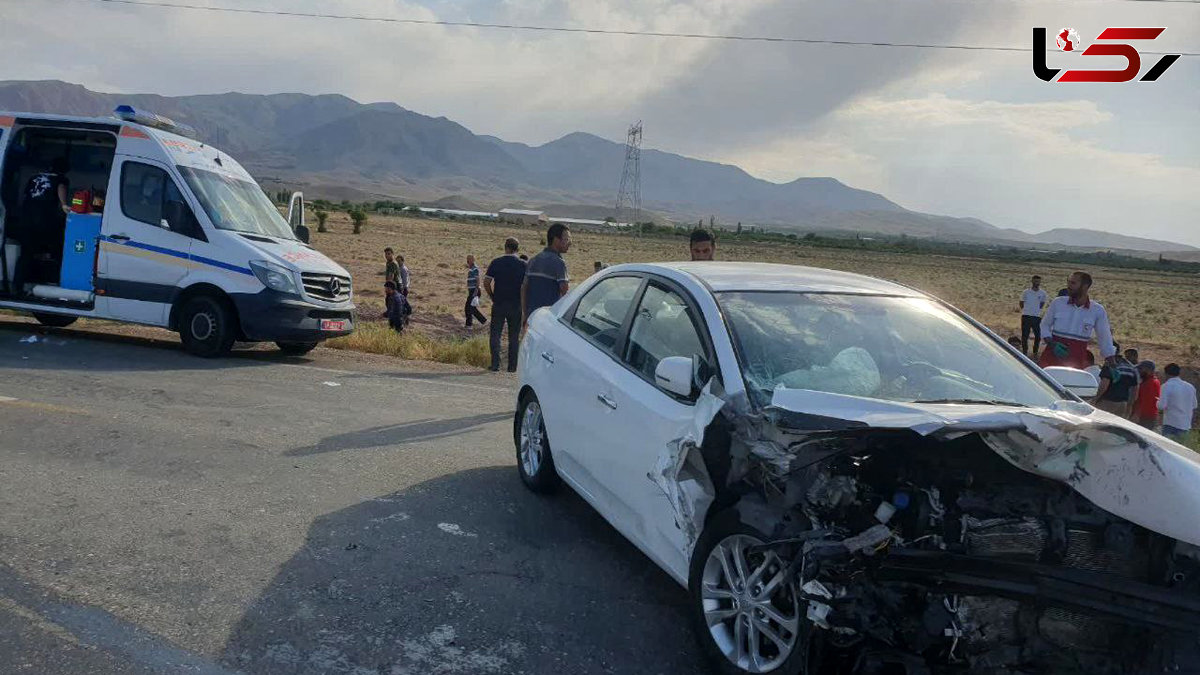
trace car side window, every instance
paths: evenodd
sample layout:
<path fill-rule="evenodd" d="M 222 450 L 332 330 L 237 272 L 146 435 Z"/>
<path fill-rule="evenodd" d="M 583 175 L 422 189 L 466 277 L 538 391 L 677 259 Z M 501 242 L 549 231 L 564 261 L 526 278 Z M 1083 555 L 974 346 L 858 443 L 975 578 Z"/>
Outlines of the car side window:
<path fill-rule="evenodd" d="M 161 168 L 136 162 L 125 162 L 122 169 L 121 184 L 121 203 L 122 211 L 126 217 L 156 227 L 162 227 L 165 221 L 169 230 L 185 236 L 194 236 L 196 230 L 195 221 L 183 195 L 172 178 Z"/>
<path fill-rule="evenodd" d="M 613 350 L 619 337 L 622 326 L 642 281 L 640 277 L 615 276 L 603 280 L 587 291 L 580 299 L 571 322 L 571 327 L 577 332 L 593 341 L 603 348 Z"/>
<path fill-rule="evenodd" d="M 633 320 L 625 350 L 624 361 L 650 382 L 655 382 L 655 370 L 662 359 L 673 356 L 696 357 L 702 362 L 706 360 L 705 344 L 696 327 L 697 323 L 694 309 L 676 292 L 651 284 L 646 289 Z"/>

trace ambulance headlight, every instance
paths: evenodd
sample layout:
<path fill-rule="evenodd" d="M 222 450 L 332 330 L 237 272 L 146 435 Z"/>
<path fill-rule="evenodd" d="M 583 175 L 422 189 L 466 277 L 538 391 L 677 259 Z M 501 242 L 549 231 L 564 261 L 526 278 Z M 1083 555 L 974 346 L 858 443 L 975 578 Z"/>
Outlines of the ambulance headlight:
<path fill-rule="evenodd" d="M 284 293 L 299 294 L 294 273 L 290 270 L 280 265 L 267 261 L 250 261 L 250 266 L 257 278 L 267 287 L 273 290 Z"/>

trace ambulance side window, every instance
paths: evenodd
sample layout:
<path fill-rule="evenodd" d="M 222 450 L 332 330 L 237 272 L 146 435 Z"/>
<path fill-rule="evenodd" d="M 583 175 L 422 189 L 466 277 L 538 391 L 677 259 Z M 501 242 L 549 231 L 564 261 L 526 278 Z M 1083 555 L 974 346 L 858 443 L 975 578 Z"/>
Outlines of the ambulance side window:
<path fill-rule="evenodd" d="M 121 208 L 126 217 L 156 227 L 163 227 L 184 236 L 196 237 L 200 230 L 183 195 L 171 177 L 161 168 L 135 162 L 125 162 L 122 169 L 121 184 Z"/>

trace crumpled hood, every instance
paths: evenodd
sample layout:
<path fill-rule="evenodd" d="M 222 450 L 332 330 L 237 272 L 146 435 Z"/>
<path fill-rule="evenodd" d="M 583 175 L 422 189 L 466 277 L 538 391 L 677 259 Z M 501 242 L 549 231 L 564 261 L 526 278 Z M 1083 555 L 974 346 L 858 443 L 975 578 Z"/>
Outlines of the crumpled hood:
<path fill-rule="evenodd" d="M 822 421 L 840 420 L 850 428 L 909 429 L 921 435 L 948 438 L 968 433 L 979 433 L 988 446 L 1020 469 L 1067 484 L 1099 507 L 1142 526 L 1197 546 L 1200 542 L 1200 461 L 1195 452 L 1132 422 L 1075 401 L 1060 401 L 1050 408 L 1037 409 L 1006 406 L 957 404 L 912 404 L 807 390 L 780 388 L 775 390 L 769 411 L 784 411 L 819 425 Z"/>

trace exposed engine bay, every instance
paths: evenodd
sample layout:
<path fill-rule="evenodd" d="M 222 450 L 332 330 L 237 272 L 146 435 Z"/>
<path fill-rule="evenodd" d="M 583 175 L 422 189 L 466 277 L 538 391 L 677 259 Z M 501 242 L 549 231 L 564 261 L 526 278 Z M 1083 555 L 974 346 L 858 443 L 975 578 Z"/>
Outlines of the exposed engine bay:
<path fill-rule="evenodd" d="M 1095 505 L 1068 484 L 1023 471 L 992 448 L 978 432 L 937 439 L 905 430 L 858 429 L 796 434 L 778 432 L 788 451 L 767 460 L 751 448 L 742 464 L 726 474 L 716 502 L 735 502 L 741 519 L 770 536 L 762 548 L 777 555 L 788 570 L 820 673 L 1073 673 L 1097 675 L 1124 673 L 1200 672 L 1200 548 L 1134 524 Z"/>

